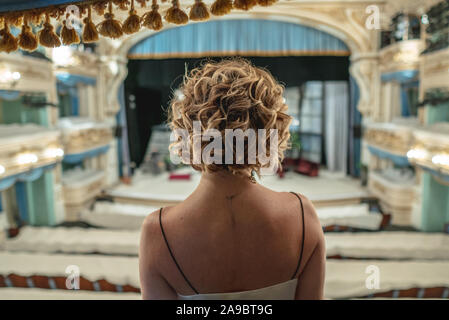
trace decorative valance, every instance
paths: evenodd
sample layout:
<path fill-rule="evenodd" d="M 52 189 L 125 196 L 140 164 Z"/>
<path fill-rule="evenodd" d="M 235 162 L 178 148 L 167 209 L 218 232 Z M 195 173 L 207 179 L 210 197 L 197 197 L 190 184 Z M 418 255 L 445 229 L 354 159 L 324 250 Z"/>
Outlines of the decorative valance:
<path fill-rule="evenodd" d="M 182 28 L 171 28 L 153 35 L 141 41 L 130 49 L 128 58 L 135 59 L 194 57 L 231 55 L 270 56 L 305 56 L 309 55 L 334 56 L 350 56 L 350 50 L 343 41 L 321 30 L 298 24 L 279 21 L 256 19 L 231 19 L 219 21 L 209 21 L 205 23 L 188 25 Z"/>
<path fill-rule="evenodd" d="M 215 0 L 209 8 L 202 0 L 182 0 L 171 0 L 171 6 L 164 11 L 160 10 L 159 4 L 168 0 L 128 0 L 94 0 L 74 1 L 60 0 L 56 1 L 40 0 L 9 0 L 0 5 L 0 20 L 2 26 L 0 32 L 0 51 L 11 52 L 20 49 L 33 51 L 40 45 L 51 48 L 63 45 L 78 44 L 81 40 L 85 43 L 94 42 L 99 39 L 99 35 L 115 39 L 119 38 L 126 34 L 133 34 L 144 28 L 155 30 L 161 30 L 165 22 L 181 25 L 193 21 L 201 21 L 208 20 L 211 15 L 220 16 L 230 13 L 232 9 L 249 10 L 257 5 L 264 6 L 272 5 L 277 0 Z M 77 20 L 84 26 L 80 35 L 72 23 Z M 16 37 L 11 32 L 11 26 L 21 27 L 21 33 Z M 96 24 L 93 20 L 94 14 L 102 17 L 102 21 Z M 124 18 L 120 19 L 123 14 L 119 11 L 128 11 Z M 191 7 L 187 14 L 182 7 Z M 55 31 L 62 25 L 59 34 Z"/>

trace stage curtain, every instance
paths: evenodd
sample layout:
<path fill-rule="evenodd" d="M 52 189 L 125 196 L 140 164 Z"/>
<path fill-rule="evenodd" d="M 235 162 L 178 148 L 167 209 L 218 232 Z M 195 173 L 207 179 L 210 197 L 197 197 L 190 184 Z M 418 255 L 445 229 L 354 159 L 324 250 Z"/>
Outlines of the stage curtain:
<path fill-rule="evenodd" d="M 132 59 L 169 58 L 237 55 L 254 56 L 315 56 L 319 55 L 336 56 L 350 56 L 350 51 L 343 41 L 325 32 L 306 26 L 286 22 L 257 19 L 229 19 L 231 20 L 210 21 L 202 23 L 189 24 L 185 26 L 167 29 L 153 35 L 136 44 L 129 52 L 128 57 Z"/>
<path fill-rule="evenodd" d="M 325 141 L 326 159 L 328 170 L 333 171 L 347 172 L 348 146 L 348 140 L 349 112 L 348 105 L 349 101 L 348 92 L 348 83 L 345 81 L 330 81 L 325 83 L 324 93 L 325 97 Z"/>
<path fill-rule="evenodd" d="M 362 117 L 361 113 L 357 109 L 357 104 L 359 100 L 359 88 L 354 78 L 350 76 L 349 80 L 350 96 L 350 104 L 349 111 L 350 109 L 349 121 L 349 148 L 348 152 L 349 160 L 349 172 L 352 176 L 359 177 L 361 174 L 361 127 Z"/>

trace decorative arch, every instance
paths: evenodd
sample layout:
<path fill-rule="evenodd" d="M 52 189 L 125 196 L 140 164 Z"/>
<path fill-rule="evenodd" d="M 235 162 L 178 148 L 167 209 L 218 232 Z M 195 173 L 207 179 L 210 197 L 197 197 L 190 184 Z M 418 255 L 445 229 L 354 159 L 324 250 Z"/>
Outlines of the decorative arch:
<path fill-rule="evenodd" d="M 287 22 L 317 29 L 333 36 L 345 43 L 351 53 L 351 61 L 350 74 L 355 80 L 359 89 L 359 96 L 357 108 L 365 117 L 369 117 L 371 113 L 379 108 L 380 78 L 378 67 L 378 48 L 379 30 L 366 28 L 365 21 L 368 16 L 365 9 L 370 5 L 378 5 L 381 10 L 385 4 L 385 0 L 378 0 L 340 1 L 332 2 L 325 0 L 306 1 L 302 0 L 293 0 L 291 1 L 281 1 L 275 5 L 268 8 L 258 7 L 249 13 L 235 13 L 218 19 L 222 21 L 229 19 L 252 19 Z M 112 41 L 104 40 L 104 50 L 115 59 L 118 65 L 118 70 L 116 74 L 106 79 L 105 86 L 109 93 L 106 103 L 108 112 L 112 115 L 116 114 L 120 107 L 117 93 L 127 74 L 127 56 L 131 48 L 141 41 L 155 34 L 153 30 L 143 30 L 118 44 Z M 163 29 L 160 33 L 173 28 L 184 28 L 170 25 Z M 210 21 L 219 20 L 215 18 Z"/>

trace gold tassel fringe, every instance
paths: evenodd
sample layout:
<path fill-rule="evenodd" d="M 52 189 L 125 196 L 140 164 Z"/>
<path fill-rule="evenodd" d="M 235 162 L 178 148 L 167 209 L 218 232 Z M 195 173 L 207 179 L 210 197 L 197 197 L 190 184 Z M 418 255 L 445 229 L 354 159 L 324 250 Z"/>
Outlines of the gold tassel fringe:
<path fill-rule="evenodd" d="M 108 37 L 113 39 L 120 38 L 123 34 L 122 26 L 121 25 L 120 21 L 114 19 L 114 15 L 112 12 L 112 3 L 110 0 L 109 5 L 109 11 L 105 15 L 104 14 L 105 20 L 98 25 L 98 32 L 103 36 Z"/>
<path fill-rule="evenodd" d="M 38 46 L 38 41 L 36 37 L 33 33 L 30 26 L 29 27 L 28 23 L 26 18 L 22 26 L 22 30 L 18 38 L 18 44 L 21 49 L 28 51 L 34 51 Z"/>
<path fill-rule="evenodd" d="M 130 9 L 128 18 L 125 21 L 122 28 L 123 32 L 127 34 L 131 34 L 135 33 L 139 31 L 141 22 L 141 18 L 138 16 L 136 11 L 134 7 L 134 0 L 131 0 L 131 9 Z"/>
<path fill-rule="evenodd" d="M 9 12 L 4 18 L 4 22 L 9 25 L 12 25 L 18 27 L 22 25 L 23 17 L 23 15 L 19 12 Z"/>
<path fill-rule="evenodd" d="M 70 29 L 67 25 L 67 21 L 65 19 L 63 22 L 63 27 L 62 27 L 60 36 L 63 44 L 66 45 L 76 44 L 80 43 L 80 39 L 78 35 L 78 34 L 73 26 Z"/>
<path fill-rule="evenodd" d="M 92 7 L 98 15 L 103 16 L 105 13 L 106 9 L 108 5 L 108 1 L 100 1 L 93 4 Z"/>
<path fill-rule="evenodd" d="M 258 5 L 266 7 L 266 6 L 270 6 L 274 4 L 277 0 L 258 0 L 257 3 Z"/>
<path fill-rule="evenodd" d="M 179 0 L 173 0 L 172 3 L 172 7 L 169 8 L 165 14 L 164 18 L 167 22 L 177 24 L 186 24 L 188 21 L 188 17 L 186 13 L 181 9 L 178 7 L 180 7 Z"/>
<path fill-rule="evenodd" d="M 222 16 L 230 13 L 233 7 L 232 0 L 216 0 L 211 6 L 210 10 L 213 15 L 218 16 Z"/>
<path fill-rule="evenodd" d="M 245 11 L 249 10 L 255 6 L 256 5 L 257 5 L 258 0 L 234 0 L 233 7 L 237 9 L 245 10 Z"/>
<path fill-rule="evenodd" d="M 0 13 L 0 18 L 3 23 L 3 27 L 0 31 L 0 51 L 11 52 L 20 48 L 29 51 L 35 50 L 39 43 L 43 46 L 52 48 L 60 46 L 61 42 L 65 45 L 80 43 L 80 37 L 75 29 L 67 27 L 66 22 L 67 16 L 65 16 L 67 5 L 45 7 L 23 11 L 16 11 Z M 124 34 L 132 34 L 138 32 L 142 26 L 157 31 L 164 27 L 157 0 L 152 0 L 151 10 L 147 12 L 140 18 L 135 7 L 135 1 L 142 7 L 146 7 L 147 0 L 87 0 L 79 5 L 81 16 L 88 15 L 83 19 L 84 25 L 82 36 L 83 42 L 88 43 L 98 41 L 100 35 L 115 39 L 120 37 Z M 264 6 L 271 6 L 278 0 L 215 0 L 209 8 L 202 0 L 195 0 L 188 15 L 182 9 L 179 0 L 171 0 L 172 6 L 165 12 L 164 17 L 167 22 L 177 24 L 186 24 L 189 20 L 196 21 L 204 21 L 209 19 L 211 15 L 220 16 L 230 13 L 232 9 L 249 10 L 257 5 Z M 118 20 L 114 18 L 113 10 L 113 3 L 117 10 L 128 10 L 129 14 L 123 24 Z M 55 29 L 50 21 L 50 17 L 63 22 L 60 37 L 55 33 Z M 92 10 L 104 17 L 103 21 L 96 26 L 92 20 Z M 17 38 L 9 31 L 11 25 L 23 28 Z M 43 21 L 43 26 L 36 36 L 33 32 L 32 25 L 40 25 Z M 159 0 L 163 3 L 168 0 Z"/>
<path fill-rule="evenodd" d="M 189 16 L 190 20 L 197 21 L 203 21 L 208 20 L 210 16 L 209 11 L 207 7 L 202 0 L 195 0 L 195 2 L 190 11 Z"/>
<path fill-rule="evenodd" d="M 53 26 L 50 22 L 50 18 L 48 14 L 46 14 L 46 18 L 43 29 L 39 31 L 38 37 L 39 41 L 39 42 L 42 46 L 50 48 L 58 47 L 62 44 L 58 36 L 54 31 L 54 27 Z"/>
<path fill-rule="evenodd" d="M 82 36 L 84 44 L 85 43 L 89 43 L 93 42 L 98 41 L 99 37 L 99 35 L 97 29 L 95 25 L 92 21 L 91 12 L 92 8 L 90 5 L 88 8 L 88 15 L 87 17 L 83 19 L 84 25 L 84 27 Z"/>
<path fill-rule="evenodd" d="M 129 1 L 127 0 L 113 0 L 113 2 L 120 10 L 124 10 L 122 11 L 128 10 Z"/>
<path fill-rule="evenodd" d="M 143 26 L 156 31 L 157 31 L 163 28 L 162 18 L 158 11 L 159 7 L 157 4 L 157 0 L 153 0 L 153 2 L 152 7 L 151 5 L 152 10 L 144 14 L 142 18 L 142 24 Z"/>
<path fill-rule="evenodd" d="M 1 38 L 0 43 L 0 51 L 10 53 L 8 52 L 16 51 L 18 48 L 18 42 L 16 38 L 11 34 L 9 27 L 9 26 L 5 21 L 3 29 L 0 30 L 0 34 Z"/>

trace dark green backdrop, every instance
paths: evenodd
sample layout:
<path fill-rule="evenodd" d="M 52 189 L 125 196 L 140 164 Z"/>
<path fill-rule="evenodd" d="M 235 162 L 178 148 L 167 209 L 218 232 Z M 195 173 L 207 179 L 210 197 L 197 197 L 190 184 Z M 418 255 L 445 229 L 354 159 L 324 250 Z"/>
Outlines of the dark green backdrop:
<path fill-rule="evenodd" d="M 164 122 L 166 118 L 165 111 L 172 93 L 180 83 L 185 72 L 200 64 L 205 59 L 163 59 L 161 60 L 130 60 L 128 64 L 128 76 L 125 82 L 125 94 L 130 160 L 139 166 L 143 159 L 151 133 L 151 126 Z M 349 81 L 349 57 L 317 56 L 301 56 L 299 57 L 244 57 L 250 60 L 256 65 L 267 68 L 275 77 L 287 87 L 292 86 L 298 86 L 307 81 L 318 80 L 322 81 L 333 80 L 344 80 Z M 207 58 L 213 60 L 218 60 L 222 58 Z"/>

